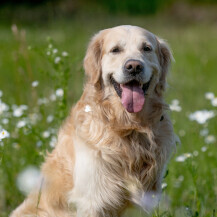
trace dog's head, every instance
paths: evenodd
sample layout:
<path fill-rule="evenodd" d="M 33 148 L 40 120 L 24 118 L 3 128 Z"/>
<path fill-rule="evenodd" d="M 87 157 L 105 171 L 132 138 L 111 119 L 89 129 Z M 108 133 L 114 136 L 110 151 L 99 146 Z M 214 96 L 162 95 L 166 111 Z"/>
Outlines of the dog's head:
<path fill-rule="evenodd" d="M 100 90 L 104 89 L 104 93 L 107 95 L 113 94 L 120 98 L 120 101 L 126 110 L 131 113 L 136 113 L 141 111 L 145 102 L 145 99 L 155 94 L 160 95 L 165 88 L 166 82 L 166 76 L 172 57 L 171 51 L 165 42 L 146 30 L 135 26 L 120 26 L 100 31 L 97 35 L 94 36 L 89 45 L 84 62 L 85 71 L 88 77 L 88 83 L 93 85 L 96 89 Z"/>

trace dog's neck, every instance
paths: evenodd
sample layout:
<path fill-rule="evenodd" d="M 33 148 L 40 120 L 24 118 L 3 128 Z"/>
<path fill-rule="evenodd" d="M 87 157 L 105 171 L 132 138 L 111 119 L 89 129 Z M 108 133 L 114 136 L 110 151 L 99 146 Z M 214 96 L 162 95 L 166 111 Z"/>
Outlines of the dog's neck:
<path fill-rule="evenodd" d="M 119 97 L 114 91 L 112 92 L 110 91 L 111 94 L 105 94 L 105 92 L 94 87 L 90 85 L 86 85 L 82 96 L 80 101 L 84 105 L 89 105 L 91 108 L 95 118 L 97 120 L 103 121 L 106 126 L 110 127 L 114 131 L 123 135 L 129 135 L 132 131 L 143 132 L 148 128 L 152 128 L 155 123 L 159 122 L 163 114 L 164 110 L 168 109 L 168 106 L 164 103 L 162 95 L 159 96 L 158 94 L 154 93 L 150 96 L 147 97 L 143 108 L 141 112 L 137 113 L 128 113 L 123 106 Z"/>

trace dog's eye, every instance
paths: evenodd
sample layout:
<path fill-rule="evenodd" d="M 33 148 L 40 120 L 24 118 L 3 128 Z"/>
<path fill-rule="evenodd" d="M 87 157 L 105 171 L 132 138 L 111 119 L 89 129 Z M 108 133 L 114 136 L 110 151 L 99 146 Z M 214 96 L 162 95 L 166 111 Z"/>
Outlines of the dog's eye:
<path fill-rule="evenodd" d="M 143 51 L 148 52 L 152 51 L 152 47 L 149 45 L 144 45 L 143 47 Z"/>
<path fill-rule="evenodd" d="M 120 48 L 116 46 L 117 47 L 112 48 L 110 52 L 113 53 L 120 53 L 121 51 L 121 49 Z"/>

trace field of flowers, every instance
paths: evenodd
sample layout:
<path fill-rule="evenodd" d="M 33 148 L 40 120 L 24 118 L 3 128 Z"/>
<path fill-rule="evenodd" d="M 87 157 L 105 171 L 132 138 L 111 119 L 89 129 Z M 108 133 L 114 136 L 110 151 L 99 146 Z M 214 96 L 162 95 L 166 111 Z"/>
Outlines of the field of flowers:
<path fill-rule="evenodd" d="M 32 187 L 39 176 L 39 168 L 44 159 L 46 152 L 51 150 L 55 145 L 57 132 L 62 122 L 67 115 L 72 104 L 78 100 L 81 94 L 84 80 L 82 62 L 89 39 L 93 33 L 101 29 L 122 24 L 132 24 L 144 27 L 167 40 L 173 51 L 175 61 L 168 79 L 169 83 L 166 99 L 171 109 L 170 113 L 176 133 L 180 139 L 181 143 L 172 157 L 162 186 L 163 190 L 162 200 L 157 206 L 152 217 L 195 217 L 199 216 L 208 217 L 217 217 L 217 89 L 217 61 L 217 54 L 216 50 L 217 44 L 217 31 L 216 24 L 202 24 L 180 25 L 162 20 L 142 17 L 130 18 L 123 17 L 115 18 L 109 17 L 102 19 L 91 19 L 87 22 L 83 19 L 71 21 L 58 21 L 52 22 L 48 25 L 35 26 L 11 25 L 13 26 L 0 25 L 0 159 L 0 216 L 5 217 L 21 202 Z M 140 217 L 145 216 L 139 208 L 132 208 L 123 216 L 128 217 Z"/>

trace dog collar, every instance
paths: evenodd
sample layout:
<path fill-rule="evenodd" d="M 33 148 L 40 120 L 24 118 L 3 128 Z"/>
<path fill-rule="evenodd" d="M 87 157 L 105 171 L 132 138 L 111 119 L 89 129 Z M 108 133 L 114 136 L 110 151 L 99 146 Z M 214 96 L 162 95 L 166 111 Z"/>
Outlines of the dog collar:
<path fill-rule="evenodd" d="M 160 119 L 160 121 L 163 121 L 164 120 L 164 116 L 162 115 Z"/>

